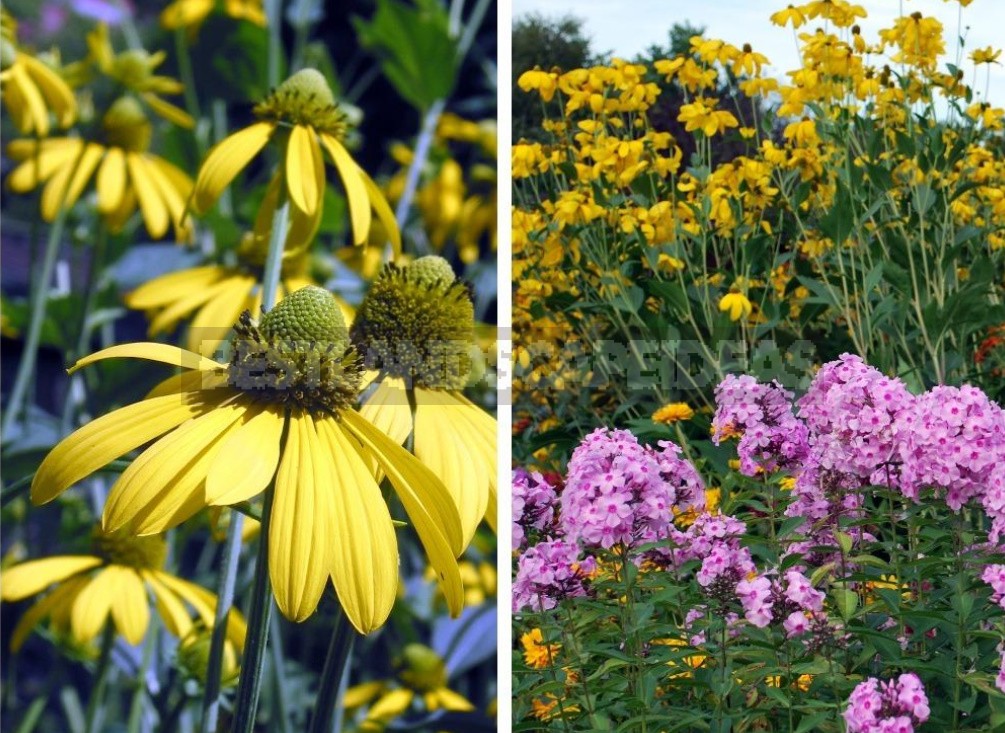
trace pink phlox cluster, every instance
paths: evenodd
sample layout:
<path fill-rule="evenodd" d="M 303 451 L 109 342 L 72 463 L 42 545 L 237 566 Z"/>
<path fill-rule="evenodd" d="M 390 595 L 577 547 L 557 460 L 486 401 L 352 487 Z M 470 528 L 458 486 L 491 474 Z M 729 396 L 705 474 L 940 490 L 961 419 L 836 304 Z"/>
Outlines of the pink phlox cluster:
<path fill-rule="evenodd" d="M 791 402 L 793 394 L 782 387 L 777 381 L 767 384 L 757 382 L 755 378 L 748 375 L 727 375 L 715 390 L 717 408 L 713 423 L 713 443 L 718 444 L 729 436 L 740 434 L 738 453 L 741 473 L 752 477 L 760 470 L 770 471 L 794 468 L 801 464 L 807 453 L 807 428 L 794 416 Z"/>
<path fill-rule="evenodd" d="M 930 715 L 929 703 L 922 683 L 915 673 L 903 673 L 895 680 L 883 682 L 875 678 L 870 678 L 857 685 L 850 697 L 844 715 L 848 733 L 913 733 L 916 725 L 924 723 Z"/>
<path fill-rule="evenodd" d="M 630 547 L 667 538 L 672 525 L 674 507 L 683 510 L 704 507 L 704 485 L 693 465 L 679 457 L 681 449 L 668 441 L 659 442 L 660 450 L 640 444 L 631 432 L 624 430 L 608 430 L 600 428 L 586 437 L 575 450 L 569 462 L 567 479 L 561 498 L 561 527 L 568 540 L 581 542 L 584 546 L 610 548 L 619 543 Z"/>
<path fill-rule="evenodd" d="M 999 564 L 993 564 L 985 567 L 981 576 L 982 580 L 991 586 L 992 590 L 991 600 L 1005 609 L 1005 565 Z"/>
<path fill-rule="evenodd" d="M 767 627 L 774 619 L 783 618 L 782 624 L 790 638 L 801 635 L 810 630 L 812 620 L 825 621 L 826 617 L 823 611 L 824 594 L 813 587 L 808 578 L 797 570 L 788 569 L 781 580 L 762 576 L 741 580 L 736 587 L 736 594 L 742 605 L 746 619 L 752 624 L 760 628 Z"/>
<path fill-rule="evenodd" d="M 553 608 L 563 599 L 587 595 L 585 582 L 595 568 L 595 560 L 591 557 L 583 558 L 578 545 L 562 540 L 540 542 L 529 548 L 521 555 L 513 585 L 513 611 L 518 612 L 525 608 L 535 611 L 543 611 Z"/>
<path fill-rule="evenodd" d="M 900 459 L 903 463 L 901 484 L 905 495 L 917 500 L 919 489 L 929 487 L 946 491 L 946 503 L 956 512 L 971 499 L 982 495 L 993 470 L 1005 461 L 1005 412 L 979 389 L 966 385 L 961 387 L 937 386 L 916 398 L 912 407 L 901 414 L 898 423 Z M 1001 502 L 996 498 L 992 503 L 997 505 Z"/>
<path fill-rule="evenodd" d="M 527 471 L 522 468 L 516 468 L 512 474 L 512 547 L 516 550 L 522 549 L 527 541 L 526 533 L 532 529 L 538 533 L 546 533 L 551 526 L 558 501 L 555 490 L 540 473 Z"/>
<path fill-rule="evenodd" d="M 898 417 L 913 404 L 914 398 L 900 380 L 887 377 L 855 355 L 843 354 L 840 358 L 821 367 L 807 392 L 798 402 L 798 415 L 804 420 L 809 431 L 810 454 L 811 462 L 823 469 L 854 475 L 871 483 L 881 485 L 896 484 L 895 477 L 883 469 L 898 460 Z"/>

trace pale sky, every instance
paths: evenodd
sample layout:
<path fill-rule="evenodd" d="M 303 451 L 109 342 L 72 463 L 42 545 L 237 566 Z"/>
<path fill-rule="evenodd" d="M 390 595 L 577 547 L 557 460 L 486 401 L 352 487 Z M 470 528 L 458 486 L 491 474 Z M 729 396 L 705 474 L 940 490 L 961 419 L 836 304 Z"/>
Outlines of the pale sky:
<path fill-rule="evenodd" d="M 791 27 L 781 28 L 769 22 L 769 16 L 795 0 L 625 0 L 512 0 L 514 18 L 533 12 L 549 16 L 573 15 L 583 20 L 584 33 L 590 38 L 592 51 L 630 58 L 653 44 L 666 45 L 669 30 L 676 21 L 706 27 L 706 36 L 719 38 L 737 46 L 749 43 L 772 62 L 767 71 L 777 77 L 799 66 L 796 42 Z M 937 18 L 943 23 L 946 42 L 946 60 L 955 64 L 959 35 L 966 37 L 960 67 L 966 72 L 966 80 L 980 97 L 984 98 L 986 65 L 981 66 L 975 83 L 972 78 L 973 66 L 967 57 L 975 48 L 1005 48 L 1005 0 L 976 0 L 962 11 L 962 27 L 959 23 L 960 5 L 954 0 L 856 0 L 869 14 L 860 24 L 865 38 L 870 41 L 878 39 L 878 29 L 892 27 L 895 17 L 917 11 Z M 1005 67 L 992 64 L 988 99 L 997 106 L 1005 106 Z M 822 24 L 812 21 L 798 30 L 813 30 Z"/>

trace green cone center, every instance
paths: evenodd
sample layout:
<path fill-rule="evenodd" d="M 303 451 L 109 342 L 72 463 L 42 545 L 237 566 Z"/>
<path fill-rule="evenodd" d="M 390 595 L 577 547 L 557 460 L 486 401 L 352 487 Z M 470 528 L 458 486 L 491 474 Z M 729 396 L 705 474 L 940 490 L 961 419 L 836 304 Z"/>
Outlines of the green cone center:
<path fill-rule="evenodd" d="M 163 568 L 167 554 L 167 545 L 162 535 L 147 536 L 132 536 L 124 531 L 108 534 L 97 530 L 92 539 L 94 552 L 112 564 L 141 569 L 159 570 Z"/>
<path fill-rule="evenodd" d="M 300 71 L 290 77 L 271 92 L 268 97 L 255 107 L 254 112 L 261 119 L 292 125 L 309 125 L 319 132 L 329 133 L 340 139 L 344 138 L 347 128 L 346 116 L 339 108 L 330 87 L 322 74 L 317 70 L 308 68 Z"/>

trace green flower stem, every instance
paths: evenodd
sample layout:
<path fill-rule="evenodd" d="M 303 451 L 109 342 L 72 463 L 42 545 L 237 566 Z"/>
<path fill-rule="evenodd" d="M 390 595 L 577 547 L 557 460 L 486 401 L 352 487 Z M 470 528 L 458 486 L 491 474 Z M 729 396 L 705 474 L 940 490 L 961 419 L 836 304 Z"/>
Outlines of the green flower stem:
<path fill-rule="evenodd" d="M 35 371 L 41 333 L 45 317 L 49 290 L 62 238 L 67 212 L 62 204 L 50 228 L 34 291 L 32 295 L 30 318 L 23 352 L 0 428 L 0 432 L 6 437 L 15 421 L 23 410 L 29 383 Z"/>
<path fill-rule="evenodd" d="M 146 675 L 151 665 L 158 642 L 159 636 L 157 624 L 157 617 L 153 615 L 144 645 L 140 669 L 137 676 L 136 687 L 130 711 L 128 722 L 128 733 L 140 733 L 142 729 L 142 722 L 144 706 L 144 701 L 146 697 Z"/>
<path fill-rule="evenodd" d="M 106 622 L 102 634 L 100 652 L 96 670 L 96 677 L 86 711 L 84 733 L 97 733 L 99 720 L 98 711 L 102 708 L 101 703 L 107 686 L 111 665 L 111 653 L 115 639 L 115 630 L 110 617 Z"/>
<path fill-rule="evenodd" d="M 339 604 L 320 683 L 318 696 L 309 731 L 311 733 L 332 733 L 335 722 L 341 718 L 343 679 L 348 670 L 349 662 L 356 634 Z"/>
<path fill-rule="evenodd" d="M 270 646 L 270 657 L 276 708 L 273 715 L 278 719 L 278 725 L 281 733 L 293 733 L 290 725 L 289 698 L 287 691 L 282 642 L 278 616 L 272 614 L 270 618 L 270 633 L 272 637 L 272 642 Z"/>
<path fill-rule="evenodd" d="M 289 204 L 288 200 L 283 200 L 273 214 L 270 236 L 268 253 L 264 268 L 262 283 L 262 308 L 267 311 L 274 307 L 280 279 L 284 247 L 289 218 Z"/>
<path fill-rule="evenodd" d="M 265 648 L 268 640 L 269 624 L 273 603 L 271 586 L 268 569 L 268 538 L 274 487 L 271 483 L 264 493 L 263 509 L 256 569 L 248 618 L 248 627 L 238 688 L 234 706 L 234 721 L 230 733 L 252 733 L 254 726 L 263 673 Z"/>
<path fill-rule="evenodd" d="M 283 52 L 281 34 L 283 20 L 282 15 L 282 0 L 265 0 L 264 7 L 267 20 L 268 36 L 267 67 L 267 81 L 270 88 L 275 88 L 280 82 L 280 62 Z"/>
<path fill-rule="evenodd" d="M 404 189 L 395 209 L 395 218 L 400 229 L 403 229 L 410 209 L 417 190 L 422 169 L 434 139 L 438 121 L 446 106 L 446 99 L 440 99 L 435 101 L 425 113 L 413 157 L 407 172 Z"/>
<path fill-rule="evenodd" d="M 242 535 L 244 516 L 239 512 L 231 511 L 222 561 L 218 589 L 218 595 L 211 641 L 203 703 L 201 730 L 205 733 L 213 733 L 217 729 L 221 696 L 221 676 L 229 612 L 233 604 L 237 573 L 242 543 Z"/>
<path fill-rule="evenodd" d="M 180 26 L 174 32 L 175 50 L 179 73 L 184 89 L 184 99 L 186 110 L 196 123 L 196 127 L 193 132 L 197 150 L 200 159 L 204 158 L 206 151 L 205 136 L 199 133 L 199 122 L 201 115 L 195 81 L 186 29 Z"/>

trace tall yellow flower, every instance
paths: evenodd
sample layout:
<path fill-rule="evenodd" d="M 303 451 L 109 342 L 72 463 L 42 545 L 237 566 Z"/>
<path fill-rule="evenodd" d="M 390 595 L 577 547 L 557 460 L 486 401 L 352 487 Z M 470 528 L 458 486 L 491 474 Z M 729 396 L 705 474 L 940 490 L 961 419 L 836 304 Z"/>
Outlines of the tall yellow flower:
<path fill-rule="evenodd" d="M 461 391 L 473 373 L 474 315 L 468 287 L 457 280 L 449 263 L 439 256 L 426 256 L 404 267 L 387 264 L 359 306 L 351 331 L 352 340 L 367 367 L 378 371 L 373 376 L 378 384 L 365 401 L 360 413 L 401 444 L 412 433 L 414 454 L 443 480 L 459 508 L 465 545 L 469 542 L 483 517 L 495 527 L 497 481 L 496 472 L 496 422 L 492 417 L 464 397 Z"/>
<path fill-rule="evenodd" d="M 253 110 L 259 121 L 227 137 L 210 150 L 197 176 L 191 203 L 193 211 L 200 214 L 209 210 L 226 187 L 272 140 L 283 148 L 283 164 L 273 179 L 273 198 L 262 207 L 265 218 L 271 221 L 271 212 L 278 204 L 280 181 L 291 203 L 291 221 L 295 227 L 298 221 L 316 221 L 320 219 L 325 185 L 325 167 L 321 149 L 327 152 L 335 166 L 346 192 L 354 244 L 366 243 L 374 212 L 383 225 L 396 251 L 400 251 L 400 235 L 393 213 L 378 186 L 355 162 L 343 144 L 347 128 L 345 116 L 337 106 L 330 88 L 321 73 L 313 69 L 303 69 L 285 81 Z"/>
<path fill-rule="evenodd" d="M 753 306 L 747 296 L 740 292 L 736 291 L 731 291 L 722 297 L 719 303 L 719 311 L 728 313 L 731 321 L 738 321 L 749 316 L 752 311 Z"/>
<path fill-rule="evenodd" d="M 216 0 L 176 0 L 161 11 L 160 22 L 163 27 L 170 30 L 181 28 L 197 30 L 219 4 Z M 258 26 L 265 27 L 267 22 L 262 0 L 225 0 L 221 6 L 224 14 L 237 20 L 246 20 Z"/>
<path fill-rule="evenodd" d="M 4 105 L 10 114 L 15 125 L 22 134 L 33 134 L 39 137 L 46 137 L 50 131 L 50 114 L 54 115 L 58 125 L 64 129 L 73 123 L 77 114 L 77 106 L 72 90 L 60 76 L 43 62 L 16 46 L 16 23 L 6 11 L 0 9 L 0 84 Z"/>
<path fill-rule="evenodd" d="M 695 414 L 693 409 L 685 403 L 679 402 L 666 404 L 653 413 L 651 419 L 655 422 L 666 424 L 673 424 L 681 421 L 690 420 Z"/>
<path fill-rule="evenodd" d="M 530 667 L 536 669 L 543 669 L 555 666 L 557 656 L 563 646 L 558 643 L 544 644 L 541 628 L 535 628 L 521 635 L 520 640 L 524 650 L 524 661 Z"/>
<path fill-rule="evenodd" d="M 67 631 L 78 644 L 89 644 L 110 619 L 119 633 L 131 644 L 141 643 L 149 625 L 151 596 L 166 628 L 179 639 L 187 637 L 196 625 L 185 605 L 191 606 L 203 626 L 212 627 L 215 619 L 216 596 L 199 586 L 163 571 L 167 548 L 163 537 L 132 537 L 124 533 L 107 533 L 99 530 L 94 535 L 93 554 L 53 557 L 25 562 L 3 571 L 0 598 L 4 601 L 19 601 L 42 592 L 51 586 L 57 587 L 26 610 L 14 629 L 11 641 L 12 651 L 17 651 L 34 628 L 49 618 L 58 630 Z M 236 610 L 228 616 L 227 638 L 238 649 L 242 648 L 246 631 L 245 621 Z"/>
<path fill-rule="evenodd" d="M 357 685 L 347 690 L 344 699 L 344 707 L 349 710 L 371 704 L 366 716 L 358 730 L 374 733 L 384 731 L 388 724 L 406 712 L 416 699 L 421 700 L 424 709 L 430 713 L 438 710 L 457 711 L 471 711 L 476 708 L 466 698 L 449 688 L 448 672 L 445 662 L 433 649 L 419 643 L 411 643 L 405 647 L 397 664 L 399 670 L 396 678 L 384 681 L 378 680 Z"/>
<path fill-rule="evenodd" d="M 178 239 L 186 238 L 188 230 L 182 222 L 186 198 L 191 190 L 191 180 L 183 171 L 148 151 L 152 127 L 133 96 L 124 96 L 115 101 L 103 118 L 100 140 L 86 140 L 78 137 L 52 138 L 42 141 L 36 158 L 34 140 L 12 140 L 7 153 L 21 164 L 9 175 L 8 184 L 13 191 L 23 193 L 45 183 L 40 203 L 43 220 L 52 221 L 61 208 L 70 208 L 77 201 L 96 172 L 97 210 L 113 231 L 120 229 L 139 205 L 147 231 L 155 238 L 163 237 L 171 224 Z"/>
<path fill-rule="evenodd" d="M 460 613 L 464 591 L 455 559 L 464 549 L 458 512 L 447 490 L 431 471 L 352 408 L 360 388 L 360 367 L 349 345 L 344 318 L 333 296 L 322 288 L 308 287 L 289 295 L 255 324 L 246 311 L 237 327 L 238 340 L 229 365 L 169 345 L 149 343 L 116 345 L 78 361 L 72 370 L 112 357 L 135 357 L 172 364 L 189 370 L 165 381 L 141 402 L 118 409 L 84 426 L 55 446 L 34 476 L 31 493 L 34 503 L 46 503 L 108 462 L 152 441 L 112 486 L 101 521 L 107 531 L 127 529 L 139 535 L 156 534 L 181 523 L 206 506 L 225 506 L 253 499 L 275 481 L 268 535 L 268 567 L 277 603 L 284 616 L 301 622 L 314 612 L 330 576 L 347 617 L 362 634 L 382 626 L 394 602 L 398 576 L 398 555 L 394 524 L 374 473 L 376 465 L 389 478 L 436 571 L 451 613 Z"/>

